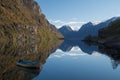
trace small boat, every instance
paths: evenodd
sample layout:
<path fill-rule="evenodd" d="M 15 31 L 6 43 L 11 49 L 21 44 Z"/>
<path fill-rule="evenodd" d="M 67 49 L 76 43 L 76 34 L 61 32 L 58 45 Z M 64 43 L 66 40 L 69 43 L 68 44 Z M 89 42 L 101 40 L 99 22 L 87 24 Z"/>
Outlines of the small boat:
<path fill-rule="evenodd" d="M 17 66 L 18 66 L 26 68 L 35 69 L 40 69 L 40 63 L 38 62 L 33 62 L 29 61 L 19 60 L 18 62 L 17 60 L 17 64 L 16 62 Z"/>

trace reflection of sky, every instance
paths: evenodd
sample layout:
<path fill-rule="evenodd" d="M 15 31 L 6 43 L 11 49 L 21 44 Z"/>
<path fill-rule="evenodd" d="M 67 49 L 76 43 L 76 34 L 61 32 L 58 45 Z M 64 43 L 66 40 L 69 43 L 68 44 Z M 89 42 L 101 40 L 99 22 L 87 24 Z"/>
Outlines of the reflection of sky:
<path fill-rule="evenodd" d="M 94 51 L 92 55 L 90 55 L 81 51 L 81 50 L 76 47 L 75 47 L 69 52 L 62 52 L 62 51 L 58 49 L 55 53 L 51 54 L 49 58 L 47 60 L 45 65 L 44 63 L 44 67 L 43 69 L 40 73 L 36 78 L 33 79 L 36 80 L 120 80 L 120 76 L 119 75 L 120 73 L 118 69 L 117 70 L 113 70 L 112 65 L 111 67 L 111 62 L 110 58 L 106 57 L 105 55 L 97 56 L 95 56 L 99 54 L 99 53 Z"/>
<path fill-rule="evenodd" d="M 81 51 L 79 48 L 80 47 L 74 47 L 70 50 L 72 51 L 66 52 L 62 52 L 60 49 L 56 50 L 57 51 L 49 56 L 51 57 L 49 57 L 44 65 L 44 67 L 38 76 L 32 80 L 120 80 L 120 74 L 119 76 L 120 72 L 120 67 L 117 69 L 113 70 L 112 63 L 111 64 L 111 59 L 105 55 L 100 55 L 100 53 L 96 51 L 92 51 L 94 52 L 90 55 Z"/>
<path fill-rule="evenodd" d="M 56 52 L 49 56 L 51 57 L 48 58 L 60 58 L 68 56 L 70 57 L 79 58 L 77 57 L 88 55 L 87 53 L 82 52 L 82 50 L 78 47 L 74 47 L 70 50 L 72 51 L 66 52 L 61 51 L 63 50 L 57 49 Z M 95 51 L 94 51 L 92 55 L 97 56 L 101 54 L 99 53 Z"/>

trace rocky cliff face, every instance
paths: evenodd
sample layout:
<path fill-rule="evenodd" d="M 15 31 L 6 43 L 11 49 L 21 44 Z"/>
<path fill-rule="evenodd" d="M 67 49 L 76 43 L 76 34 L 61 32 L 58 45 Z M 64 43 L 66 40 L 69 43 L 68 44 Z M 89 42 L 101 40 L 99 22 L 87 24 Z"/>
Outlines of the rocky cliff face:
<path fill-rule="evenodd" d="M 8 40 L 14 41 L 14 42 L 30 40 L 49 40 L 55 38 L 59 38 L 63 36 L 56 30 L 56 28 L 52 27 L 54 26 L 50 24 L 45 17 L 45 16 L 42 12 L 37 3 L 33 0 L 9 0 L 11 1 L 5 0 L 0 0 L 0 34 L 3 40 L 3 38 L 6 38 Z"/>
<path fill-rule="evenodd" d="M 39 74 L 40 73 L 34 74 L 35 73 L 26 72 L 24 69 L 23 71 L 18 69 L 16 66 L 16 61 L 21 59 L 25 60 L 34 61 L 38 61 L 43 64 L 45 64 L 46 60 L 51 53 L 55 51 L 61 42 L 57 42 L 60 41 L 59 38 L 63 37 L 57 30 L 54 25 L 50 24 L 45 17 L 38 5 L 34 0 L 0 0 L 0 57 L 0 80 L 8 80 L 6 79 L 13 80 L 17 79 L 20 80 L 30 80 Z"/>

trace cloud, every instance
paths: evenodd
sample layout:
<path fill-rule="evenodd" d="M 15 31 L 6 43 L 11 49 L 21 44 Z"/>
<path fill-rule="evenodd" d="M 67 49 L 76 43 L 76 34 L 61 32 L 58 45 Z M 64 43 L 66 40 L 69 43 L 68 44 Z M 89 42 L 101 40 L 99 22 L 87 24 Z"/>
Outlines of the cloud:
<path fill-rule="evenodd" d="M 82 50 L 78 47 L 74 47 L 70 50 L 72 51 L 66 52 L 64 52 L 59 49 L 56 50 L 55 54 L 50 55 L 49 59 L 50 58 L 62 58 L 68 56 L 73 58 L 77 58 L 75 57 L 79 58 L 80 56 L 89 55 L 87 54 L 82 52 Z"/>
<path fill-rule="evenodd" d="M 60 23 L 58 24 L 62 23 L 60 24 L 66 23 L 64 21 L 60 20 L 50 20 L 49 19 L 50 23 L 57 23 L 55 24 Z"/>
<path fill-rule="evenodd" d="M 71 26 L 72 30 L 78 31 L 79 30 L 81 26 L 72 26 L 72 28 Z"/>
<path fill-rule="evenodd" d="M 79 22 L 75 21 L 71 21 L 66 23 L 67 25 L 71 25 L 80 24 L 85 24 L 87 22 Z"/>
<path fill-rule="evenodd" d="M 57 20 L 53 21 L 53 23 L 64 23 L 64 22 L 60 20 Z"/>
<path fill-rule="evenodd" d="M 74 57 L 78 57 L 83 56 L 88 54 L 81 53 L 71 52 L 67 53 L 69 52 L 66 52 L 62 53 L 61 51 L 61 53 L 52 55 L 48 58 L 61 58 L 67 56 Z"/>
<path fill-rule="evenodd" d="M 114 16 L 119 17 L 120 17 L 120 14 L 118 14 Z"/>
<path fill-rule="evenodd" d="M 96 51 L 93 51 L 92 55 L 95 56 L 100 56 L 102 54 Z"/>
<path fill-rule="evenodd" d="M 69 20 L 71 21 L 67 21 L 57 20 L 49 20 L 51 24 L 52 23 L 53 24 L 58 28 L 62 27 L 64 25 L 68 25 L 74 30 L 79 30 L 79 29 L 82 25 L 86 23 L 87 22 L 78 21 L 74 21 L 78 19 L 77 18 L 73 18 L 71 19 Z"/>
<path fill-rule="evenodd" d="M 78 30 L 80 29 L 83 24 L 88 23 L 83 21 L 78 21 L 78 19 L 77 18 L 73 18 L 68 21 L 58 20 L 60 19 L 56 20 L 49 20 L 51 24 L 52 23 L 53 24 L 58 28 L 62 27 L 64 25 L 69 25 L 72 29 L 77 31 Z M 92 22 L 94 25 L 96 25 L 100 23 L 102 21 L 96 21 Z"/>
<path fill-rule="evenodd" d="M 87 22 L 77 21 L 69 21 L 71 22 L 66 22 L 66 25 L 70 25 L 72 29 L 77 31 L 78 30 L 79 30 L 82 25 L 86 23 Z"/>
<path fill-rule="evenodd" d="M 78 47 L 76 46 L 72 48 L 71 51 L 83 51 Z"/>
<path fill-rule="evenodd" d="M 65 26 L 65 22 L 61 20 L 49 20 L 49 22 L 56 26 L 58 28 L 62 27 L 64 24 Z"/>
<path fill-rule="evenodd" d="M 93 25 L 96 25 L 102 22 L 103 21 L 95 21 L 91 23 L 93 23 Z"/>

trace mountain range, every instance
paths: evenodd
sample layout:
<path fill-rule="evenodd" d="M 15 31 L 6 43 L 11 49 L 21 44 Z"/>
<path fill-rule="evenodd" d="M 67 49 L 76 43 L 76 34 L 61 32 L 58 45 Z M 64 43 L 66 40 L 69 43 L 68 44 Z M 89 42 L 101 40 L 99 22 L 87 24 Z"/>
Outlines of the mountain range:
<path fill-rule="evenodd" d="M 66 25 L 65 25 L 60 28 L 59 27 L 59 31 L 63 34 L 64 38 L 69 40 L 73 39 L 77 39 L 82 40 L 87 36 L 89 35 L 94 36 L 98 36 L 98 32 L 100 28 L 101 29 L 108 26 L 109 24 L 119 18 L 120 17 L 113 17 L 109 19 L 96 25 L 95 25 L 91 22 L 89 22 L 81 26 L 81 28 L 77 31 L 72 30 L 72 28 L 70 26 Z"/>

